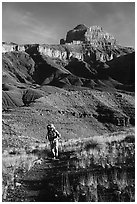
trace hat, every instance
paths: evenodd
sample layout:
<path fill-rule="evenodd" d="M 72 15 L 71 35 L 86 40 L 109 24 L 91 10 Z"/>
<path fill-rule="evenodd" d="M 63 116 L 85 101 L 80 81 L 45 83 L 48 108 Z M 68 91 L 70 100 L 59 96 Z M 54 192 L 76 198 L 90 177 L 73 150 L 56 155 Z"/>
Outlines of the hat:
<path fill-rule="evenodd" d="M 52 124 L 48 124 L 47 127 L 47 129 L 55 129 L 55 126 Z"/>
<path fill-rule="evenodd" d="M 52 124 L 49 126 L 53 129 L 55 129 L 55 126 Z"/>

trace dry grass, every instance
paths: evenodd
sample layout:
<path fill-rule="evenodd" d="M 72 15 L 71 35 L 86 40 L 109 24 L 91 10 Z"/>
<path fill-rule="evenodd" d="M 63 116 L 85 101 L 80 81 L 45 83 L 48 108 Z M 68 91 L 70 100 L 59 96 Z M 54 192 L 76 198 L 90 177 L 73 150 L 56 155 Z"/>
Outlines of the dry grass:
<path fill-rule="evenodd" d="M 134 159 L 135 154 L 134 139 L 134 131 L 135 130 L 131 129 L 124 132 L 103 135 L 103 136 L 82 139 L 64 141 L 60 142 L 60 157 L 65 154 L 64 160 L 71 162 L 70 157 L 67 157 L 67 153 L 74 157 L 73 163 L 76 171 L 78 171 L 97 168 L 105 169 L 109 169 L 117 167 L 121 167 L 125 166 L 132 165 L 131 167 L 134 168 Z M 9 197 L 8 192 L 10 192 L 10 195 L 16 193 L 16 189 L 20 184 L 18 181 L 18 176 L 24 175 L 26 171 L 27 172 L 36 164 L 40 165 L 43 161 L 43 159 L 47 158 L 49 151 L 49 147 L 48 143 L 40 143 L 34 144 L 27 149 L 23 152 L 19 154 L 19 149 L 14 150 L 15 155 L 4 154 L 2 159 L 3 167 L 3 201 L 8 201 Z M 113 183 L 118 186 L 119 192 L 123 192 L 129 185 L 125 173 L 120 178 L 115 170 L 113 177 Z M 106 189 L 110 187 L 109 180 L 108 176 L 104 176 L 98 181 L 102 187 Z M 94 190 L 97 182 L 95 177 L 89 176 L 84 185 L 88 186 L 90 182 L 90 184 L 94 185 Z M 128 189 L 128 194 L 130 194 L 131 200 L 134 200 L 134 195 L 133 190 Z M 95 195 L 93 200 L 90 196 L 86 199 L 91 200 L 97 201 L 99 196 Z M 78 200 L 78 195 L 74 193 L 75 200 Z M 88 188 L 87 192 L 90 190 Z"/>
<path fill-rule="evenodd" d="M 96 136 L 87 138 L 71 139 L 64 141 L 62 141 L 61 145 L 62 151 L 70 151 L 74 150 L 74 151 L 78 150 L 82 150 L 86 148 L 88 145 L 92 147 L 105 145 L 106 143 L 119 142 L 123 140 L 128 137 L 133 137 L 134 139 L 135 131 L 133 128 L 130 128 L 124 131 L 118 132 L 117 132 L 106 134 L 100 136 Z"/>
<path fill-rule="evenodd" d="M 13 193 L 10 194 L 14 193 L 16 187 L 20 185 L 20 183 L 18 183 L 18 174 L 24 174 L 25 172 L 30 170 L 30 169 L 33 165 L 34 161 L 37 161 L 38 157 L 35 155 L 30 155 L 24 154 L 24 155 L 4 156 L 3 155 L 2 162 L 2 167 L 3 185 L 3 196 L 2 194 L 3 200 L 7 200 L 8 194 L 9 191 Z"/>

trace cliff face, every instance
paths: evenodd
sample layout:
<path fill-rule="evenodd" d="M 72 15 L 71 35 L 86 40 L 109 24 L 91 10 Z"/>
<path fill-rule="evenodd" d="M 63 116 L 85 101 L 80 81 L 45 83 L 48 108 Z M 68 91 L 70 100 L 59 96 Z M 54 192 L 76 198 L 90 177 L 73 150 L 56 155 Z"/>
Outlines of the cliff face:
<path fill-rule="evenodd" d="M 102 49 L 96 49 L 90 46 L 84 45 L 86 44 L 80 45 L 74 45 L 76 44 L 68 45 L 56 46 L 48 45 L 33 45 L 27 46 L 29 45 L 14 45 L 4 44 L 2 47 L 2 51 L 3 53 L 8 52 L 18 51 L 30 53 L 34 53 L 37 52 L 44 55 L 48 56 L 52 58 L 55 58 L 66 61 L 72 58 L 76 58 L 83 61 L 88 61 L 92 60 L 93 62 L 97 60 L 100 61 L 104 62 L 109 61 L 115 58 L 128 53 L 132 53 L 134 49 L 130 48 L 124 48 L 119 46 L 119 47 L 111 49 L 112 50 L 108 49 L 106 51 Z M 82 51 L 76 51 L 78 50 L 74 48 L 80 48 L 78 49 Z"/>
<path fill-rule="evenodd" d="M 127 54 L 128 53 L 133 52 L 133 49 L 131 48 L 123 47 L 117 44 L 115 37 L 103 30 L 103 28 L 99 26 L 86 27 L 85 25 L 78 25 L 72 30 L 68 31 L 67 35 L 66 36 L 66 43 L 70 44 L 71 45 L 78 45 L 83 47 L 84 51 L 84 59 L 86 60 L 90 60 L 94 61 L 98 60 L 104 62 L 109 61 L 116 57 Z"/>
<path fill-rule="evenodd" d="M 97 26 L 87 27 L 84 25 L 78 25 L 72 30 L 68 31 L 66 38 L 61 45 L 53 45 L 41 44 L 25 45 L 9 44 L 3 43 L 2 50 L 3 52 L 20 51 L 24 51 L 28 53 L 35 53 L 35 52 L 54 58 L 66 61 L 71 59 L 72 58 L 76 58 L 83 61 L 83 60 L 87 62 L 91 61 L 95 62 L 96 60 L 104 62 L 109 61 L 117 57 L 130 53 L 134 51 L 132 48 L 123 47 L 117 44 L 116 39 L 111 35 L 103 30 L 101 27 Z"/>
<path fill-rule="evenodd" d="M 58 47 L 54 48 L 56 47 L 51 47 L 47 45 L 48 46 L 44 45 L 39 45 L 38 48 L 38 52 L 48 56 L 52 58 L 58 58 L 62 60 L 66 60 L 67 58 L 67 53 L 63 47 L 61 49 Z"/>
<path fill-rule="evenodd" d="M 69 43 L 79 43 L 77 44 L 86 43 L 90 44 L 94 47 L 102 46 L 106 46 L 107 45 L 112 46 L 116 45 L 116 39 L 110 34 L 105 31 L 104 31 L 102 27 L 98 26 L 87 27 L 83 25 L 79 25 L 72 30 L 68 31 L 66 38 L 66 42 Z"/>
<path fill-rule="evenodd" d="M 42 54 L 40 55 L 45 55 L 54 59 L 55 58 L 66 61 L 70 59 L 71 57 L 76 58 L 80 60 L 84 60 L 84 56 L 82 52 L 78 51 L 75 50 L 75 48 L 67 46 L 68 45 L 51 45 L 44 44 L 40 45 L 33 45 L 29 47 L 30 46 L 26 46 L 26 52 L 31 53 L 32 53 L 36 52 Z"/>
<path fill-rule="evenodd" d="M 7 52 L 18 51 L 25 51 L 25 46 L 24 45 L 10 44 L 3 43 L 2 46 L 2 51 L 3 53 Z"/>
<path fill-rule="evenodd" d="M 30 53 L 36 53 L 36 52 L 50 57 L 53 58 L 57 58 L 61 60 L 68 60 L 72 57 L 76 58 L 80 60 L 83 60 L 84 58 L 83 53 L 77 52 L 73 50 L 69 51 L 65 46 L 57 45 L 48 45 L 44 44 L 40 45 L 35 44 L 33 45 L 17 45 L 6 44 L 2 45 L 2 51 L 3 53 L 8 52 L 18 51 L 22 51 Z"/>

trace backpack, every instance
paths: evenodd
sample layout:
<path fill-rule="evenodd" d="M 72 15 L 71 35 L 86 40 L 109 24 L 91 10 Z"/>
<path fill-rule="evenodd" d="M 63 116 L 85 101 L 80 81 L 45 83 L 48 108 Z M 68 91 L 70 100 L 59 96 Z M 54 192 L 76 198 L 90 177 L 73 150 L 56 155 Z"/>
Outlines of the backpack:
<path fill-rule="evenodd" d="M 58 134 L 56 130 L 49 130 L 48 135 L 49 142 L 50 141 L 52 141 L 58 137 Z"/>

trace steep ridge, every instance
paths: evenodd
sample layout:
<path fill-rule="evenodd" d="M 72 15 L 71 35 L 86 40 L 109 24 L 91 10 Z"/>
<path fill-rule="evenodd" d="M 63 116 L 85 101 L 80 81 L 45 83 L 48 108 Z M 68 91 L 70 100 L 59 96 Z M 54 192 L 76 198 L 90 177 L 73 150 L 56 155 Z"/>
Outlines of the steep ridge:
<path fill-rule="evenodd" d="M 34 64 L 35 64 L 31 57 L 25 52 L 20 52 L 14 51 L 16 52 L 9 52 L 3 53 L 2 58 L 3 78 L 3 82 L 5 82 L 5 83 L 12 80 L 14 78 L 15 81 L 17 82 L 26 83 L 33 82 L 32 76 L 34 71 Z"/>

